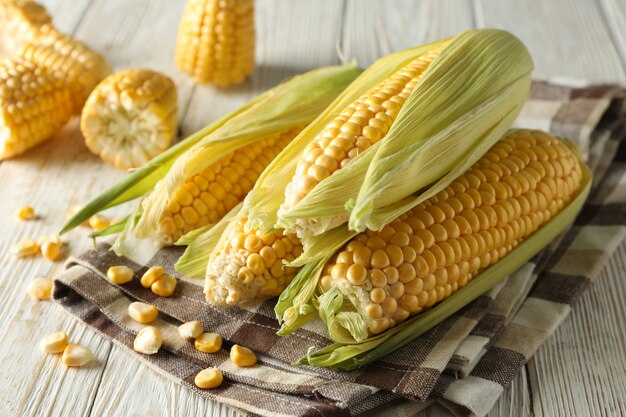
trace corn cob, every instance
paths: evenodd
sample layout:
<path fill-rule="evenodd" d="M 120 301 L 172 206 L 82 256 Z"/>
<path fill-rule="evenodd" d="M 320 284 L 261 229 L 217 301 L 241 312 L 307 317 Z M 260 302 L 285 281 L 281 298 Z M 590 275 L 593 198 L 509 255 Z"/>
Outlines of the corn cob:
<path fill-rule="evenodd" d="M 6 58 L 15 56 L 23 44 L 31 42 L 37 37 L 40 32 L 52 28 L 52 19 L 44 7 L 33 1 L 23 0 L 0 0 L 0 58 Z"/>
<path fill-rule="evenodd" d="M 370 334 L 378 334 L 444 300 L 486 269 L 507 255 L 510 251 L 549 221 L 575 196 L 581 186 L 582 176 L 581 165 L 574 153 L 560 140 L 540 131 L 518 130 L 509 134 L 495 145 L 468 171 L 439 193 L 405 213 L 378 232 L 366 231 L 351 239 L 326 267 L 319 283 L 319 291 L 323 293 L 336 287 L 344 294 L 367 325 Z"/>
<path fill-rule="evenodd" d="M 249 227 L 247 215 L 239 215 L 230 224 L 225 234 L 226 239 L 209 263 L 205 288 L 206 299 L 213 305 L 224 306 L 239 304 L 279 295 L 291 281 L 297 272 L 297 268 L 288 267 L 283 265 L 283 261 L 291 261 L 297 258 L 302 251 L 302 246 L 295 234 L 281 231 L 264 233 Z"/>
<path fill-rule="evenodd" d="M 48 139 L 64 125 L 71 118 L 70 92 L 61 82 L 52 77 L 46 70 L 31 63 L 17 59 L 5 60 L 0 66 L 0 159 L 11 157 L 21 153 Z"/>
<path fill-rule="evenodd" d="M 24 59 L 46 68 L 54 76 L 65 83 L 70 90 L 74 114 L 79 115 L 87 98 L 96 85 L 112 72 L 110 67 L 103 56 L 92 50 L 83 43 L 55 30 L 49 30 L 37 37 L 34 41 L 24 44 L 17 54 Z"/>
<path fill-rule="evenodd" d="M 220 87 L 224 87 L 241 82 L 253 72 L 255 39 L 254 26 L 254 0 L 189 0 L 184 10 L 179 30 L 175 54 L 175 61 L 180 70 L 189 74 L 200 83 L 212 83 Z"/>
<path fill-rule="evenodd" d="M 170 78 L 154 71 L 141 69 L 130 69 L 109 76 L 96 87 L 89 97 L 82 112 L 81 123 L 81 130 L 85 138 L 85 143 L 92 153 L 100 156 L 104 161 L 112 164 L 121 169 L 127 169 L 139 167 L 166 149 L 171 143 L 177 131 L 177 98 L 176 87 Z"/>
<path fill-rule="evenodd" d="M 165 212 L 159 221 L 159 240 L 164 244 L 173 244 L 184 234 L 204 226 L 215 223 L 239 203 L 252 188 L 258 177 L 265 168 L 292 139 L 300 132 L 303 128 L 294 128 L 283 133 L 272 135 L 266 138 L 236 150 L 206 168 L 189 179 L 173 193 L 173 198 L 168 202 Z"/>

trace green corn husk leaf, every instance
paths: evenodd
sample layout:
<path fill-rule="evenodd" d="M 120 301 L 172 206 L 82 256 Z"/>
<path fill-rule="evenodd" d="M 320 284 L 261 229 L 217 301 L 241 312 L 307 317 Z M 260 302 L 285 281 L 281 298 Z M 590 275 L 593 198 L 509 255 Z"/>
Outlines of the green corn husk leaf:
<path fill-rule="evenodd" d="M 228 225 L 230 220 L 241 210 L 242 202 L 236 206 L 225 216 L 216 223 L 190 232 L 181 237 L 175 244 L 179 246 L 188 246 L 175 265 L 175 270 L 186 277 L 204 279 L 209 258 L 213 250 L 217 245 L 222 234 Z"/>
<path fill-rule="evenodd" d="M 119 233 L 123 231 L 127 226 L 127 224 L 130 220 L 130 216 L 125 216 L 122 220 L 103 229 L 90 233 L 89 236 L 91 238 L 95 241 L 98 238 L 107 236 Z M 133 220 L 136 221 L 137 219 Z"/>
<path fill-rule="evenodd" d="M 592 179 L 590 170 L 583 163 L 583 183 L 577 196 L 555 217 L 498 262 L 484 271 L 465 286 L 439 304 L 393 328 L 360 342 L 354 339 L 352 343 L 335 343 L 316 350 L 311 348 L 304 357 L 294 365 L 309 365 L 319 367 L 327 367 L 340 370 L 353 370 L 378 359 L 404 346 L 435 326 L 499 283 L 516 270 L 522 266 L 567 228 L 572 223 L 583 206 L 589 193 Z M 326 313 L 326 319 L 330 324 L 337 320 L 332 309 Z M 336 325 L 341 325 L 342 318 Z"/>
<path fill-rule="evenodd" d="M 453 170 L 467 153 L 479 146 L 488 148 L 496 142 L 513 123 L 528 95 L 533 64 L 528 51 L 519 40 L 507 32 L 491 29 L 467 31 L 455 37 L 430 65 L 421 80 L 407 100 L 385 138 L 372 146 L 348 165 L 321 182 L 294 207 L 280 216 L 279 223 L 288 229 L 294 228 L 302 230 L 302 235 L 319 234 L 346 221 L 349 213 L 349 228 L 356 231 L 378 230 L 410 206 L 410 201 L 403 201 Z"/>

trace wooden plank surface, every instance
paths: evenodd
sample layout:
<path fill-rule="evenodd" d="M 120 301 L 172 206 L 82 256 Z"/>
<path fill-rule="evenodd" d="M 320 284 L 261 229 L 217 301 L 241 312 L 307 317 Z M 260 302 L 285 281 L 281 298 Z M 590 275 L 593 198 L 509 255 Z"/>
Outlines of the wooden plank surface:
<path fill-rule="evenodd" d="M 433 0 L 324 0 L 257 0 L 258 68 L 249 82 L 223 92 L 208 86 L 198 87 L 175 69 L 172 58 L 178 21 L 184 0 L 44 0 L 58 26 L 106 55 L 115 68 L 149 67 L 166 73 L 177 82 L 183 133 L 192 132 L 287 77 L 323 65 L 338 63 L 337 50 L 347 59 L 356 59 L 364 67 L 382 55 L 474 27 L 502 27 L 520 36 L 534 55 L 538 76 L 582 78 L 598 81 L 626 81 L 626 4 L 621 0 L 569 1 Z M 124 175 L 87 152 L 74 119 L 55 139 L 22 157 L 0 163 L 0 193 L 6 197 L 0 208 L 0 371 L 0 415 L 23 416 L 145 416 L 238 416 L 238 412 L 194 395 L 150 369 L 83 325 L 52 303 L 34 303 L 24 293 L 29 280 L 37 276 L 50 276 L 60 271 L 62 262 L 51 263 L 41 259 L 20 261 L 8 255 L 11 244 L 23 238 L 57 231 L 68 208 L 95 196 Z M 581 300 L 568 319 L 515 380 L 491 412 L 490 416 L 562 415 L 625 416 L 626 325 L 623 320 L 626 312 L 626 243 L 603 272 L 597 284 Z M 55 329 L 66 329 L 72 341 L 84 344 L 96 354 L 96 361 L 85 369 L 65 369 L 56 357 L 41 356 L 35 342 Z M 25 203 L 32 204 L 42 215 L 40 222 L 15 221 L 15 209 Z M 76 254 L 90 245 L 81 230 L 67 236 L 70 251 Z M 441 416 L 449 414 L 437 407 L 420 415 Z"/>

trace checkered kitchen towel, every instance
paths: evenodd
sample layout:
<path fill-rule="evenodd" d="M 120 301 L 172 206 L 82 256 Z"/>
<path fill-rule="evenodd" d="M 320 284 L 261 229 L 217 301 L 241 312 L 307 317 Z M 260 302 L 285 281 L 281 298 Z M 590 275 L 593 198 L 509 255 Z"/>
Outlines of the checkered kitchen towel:
<path fill-rule="evenodd" d="M 278 327 L 273 314 L 273 300 L 251 309 L 221 309 L 206 305 L 202 292 L 202 282 L 181 277 L 174 295 L 169 298 L 159 298 L 139 285 L 139 278 L 150 265 L 165 265 L 170 269 L 181 252 L 180 248 L 138 250 L 130 259 L 116 257 L 105 244 L 68 262 L 66 271 L 56 279 L 54 297 L 66 309 L 158 371 L 196 392 L 251 414 L 278 416 L 340 416 L 359 415 L 384 408 L 386 415 L 409 415 L 437 400 L 459 415 L 485 415 L 524 364 L 565 318 L 573 305 L 593 280 L 626 234 L 626 149 L 624 117 L 624 91 L 616 86 L 571 87 L 543 82 L 534 82 L 528 102 L 518 121 L 518 126 L 544 129 L 574 139 L 581 145 L 595 174 L 594 187 L 589 200 L 572 228 L 499 286 L 491 290 L 410 344 L 361 370 L 344 372 L 288 365 L 304 355 L 310 346 L 320 347 L 330 343 L 319 320 L 314 321 L 288 337 L 275 336 Z M 229 363 L 226 349 L 214 354 L 200 353 L 177 335 L 176 325 L 189 320 L 201 320 L 206 328 L 224 335 L 225 347 L 237 342 L 259 352 L 259 364 L 251 368 L 235 368 Z M 162 313 L 156 323 L 164 337 L 164 349 L 154 356 L 141 356 L 132 351 L 133 337 L 143 326 L 128 319 L 127 304 L 136 300 L 155 304 Z M 216 390 L 199 390 L 193 385 L 194 374 L 209 366 L 221 368 L 227 381 Z M 112 285 L 105 278 L 106 270 L 113 264 L 126 264 L 136 272 L 134 281 L 123 286 Z"/>

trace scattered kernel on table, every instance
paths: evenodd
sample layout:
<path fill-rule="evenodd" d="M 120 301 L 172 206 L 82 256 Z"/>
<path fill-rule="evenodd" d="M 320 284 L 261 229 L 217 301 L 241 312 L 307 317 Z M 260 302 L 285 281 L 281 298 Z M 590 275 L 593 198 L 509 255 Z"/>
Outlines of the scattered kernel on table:
<path fill-rule="evenodd" d="M 158 310 L 155 306 L 141 302 L 132 302 L 128 307 L 128 313 L 131 318 L 135 321 L 139 323 L 146 324 L 153 322 L 157 318 L 158 314 Z"/>
<path fill-rule="evenodd" d="M 16 257 L 21 258 L 33 256 L 39 253 L 39 245 L 35 240 L 31 238 L 27 238 L 19 242 L 13 246 L 11 251 Z"/>
<path fill-rule="evenodd" d="M 210 333 L 206 332 L 197 337 L 194 343 L 195 348 L 199 351 L 207 353 L 212 353 L 216 352 L 220 350 L 222 345 L 222 338 L 219 334 L 215 333 Z"/>
<path fill-rule="evenodd" d="M 134 275 L 133 270 L 126 266 L 111 266 L 107 271 L 107 277 L 109 281 L 115 284 L 121 285 L 132 281 L 133 275 Z"/>
<path fill-rule="evenodd" d="M 219 387 L 223 381 L 223 376 L 222 372 L 218 369 L 214 368 L 208 368 L 201 371 L 197 374 L 195 378 L 195 382 L 196 386 L 202 389 L 211 389 Z"/>
<path fill-rule="evenodd" d="M 27 221 L 32 220 L 36 218 L 35 210 L 31 207 L 26 205 L 21 207 L 20 207 L 17 212 L 18 217 L 22 220 Z"/>
<path fill-rule="evenodd" d="M 68 344 L 65 348 L 63 352 L 62 360 L 63 364 L 69 367 L 79 367 L 83 366 L 92 361 L 93 357 L 92 352 L 88 349 L 80 345 L 76 344 Z"/>
<path fill-rule="evenodd" d="M 181 324 L 178 328 L 179 335 L 184 339 L 195 339 L 204 333 L 204 329 L 202 323 L 199 321 L 193 321 Z"/>
<path fill-rule="evenodd" d="M 156 354 L 160 348 L 162 344 L 162 337 L 160 331 L 156 327 L 148 326 L 139 331 L 134 341 L 133 347 L 135 351 L 149 355 Z"/>
<path fill-rule="evenodd" d="M 50 298 L 53 284 L 51 278 L 38 277 L 40 278 L 36 278 L 29 283 L 27 290 L 30 297 L 37 300 L 47 300 Z"/>
<path fill-rule="evenodd" d="M 106 228 L 111 224 L 109 219 L 104 216 L 100 214 L 95 214 L 88 219 L 88 224 L 93 230 L 97 231 L 102 230 Z"/>
<path fill-rule="evenodd" d="M 57 260 L 60 254 L 63 244 L 59 236 L 57 235 L 45 235 L 40 241 L 40 250 L 43 256 L 47 259 L 51 261 Z"/>
<path fill-rule="evenodd" d="M 142 276 L 140 281 L 141 285 L 145 288 L 151 288 L 152 284 L 153 284 L 163 276 L 165 272 L 164 268 L 161 266 L 152 266 Z"/>
<path fill-rule="evenodd" d="M 233 345 L 230 352 L 230 358 L 233 364 L 239 367 L 247 367 L 252 366 L 257 363 L 257 358 L 254 352 L 247 348 L 243 347 L 239 345 Z"/>
<path fill-rule="evenodd" d="M 57 331 L 50 334 L 44 337 L 41 341 L 41 347 L 44 352 L 52 354 L 63 353 L 68 344 L 68 338 L 66 333 L 61 331 Z"/>
<path fill-rule="evenodd" d="M 167 297 L 171 296 L 174 292 L 176 288 L 177 282 L 176 278 L 168 274 L 164 274 L 155 282 L 151 285 L 151 289 L 153 293 L 159 296 L 163 297 Z"/>

